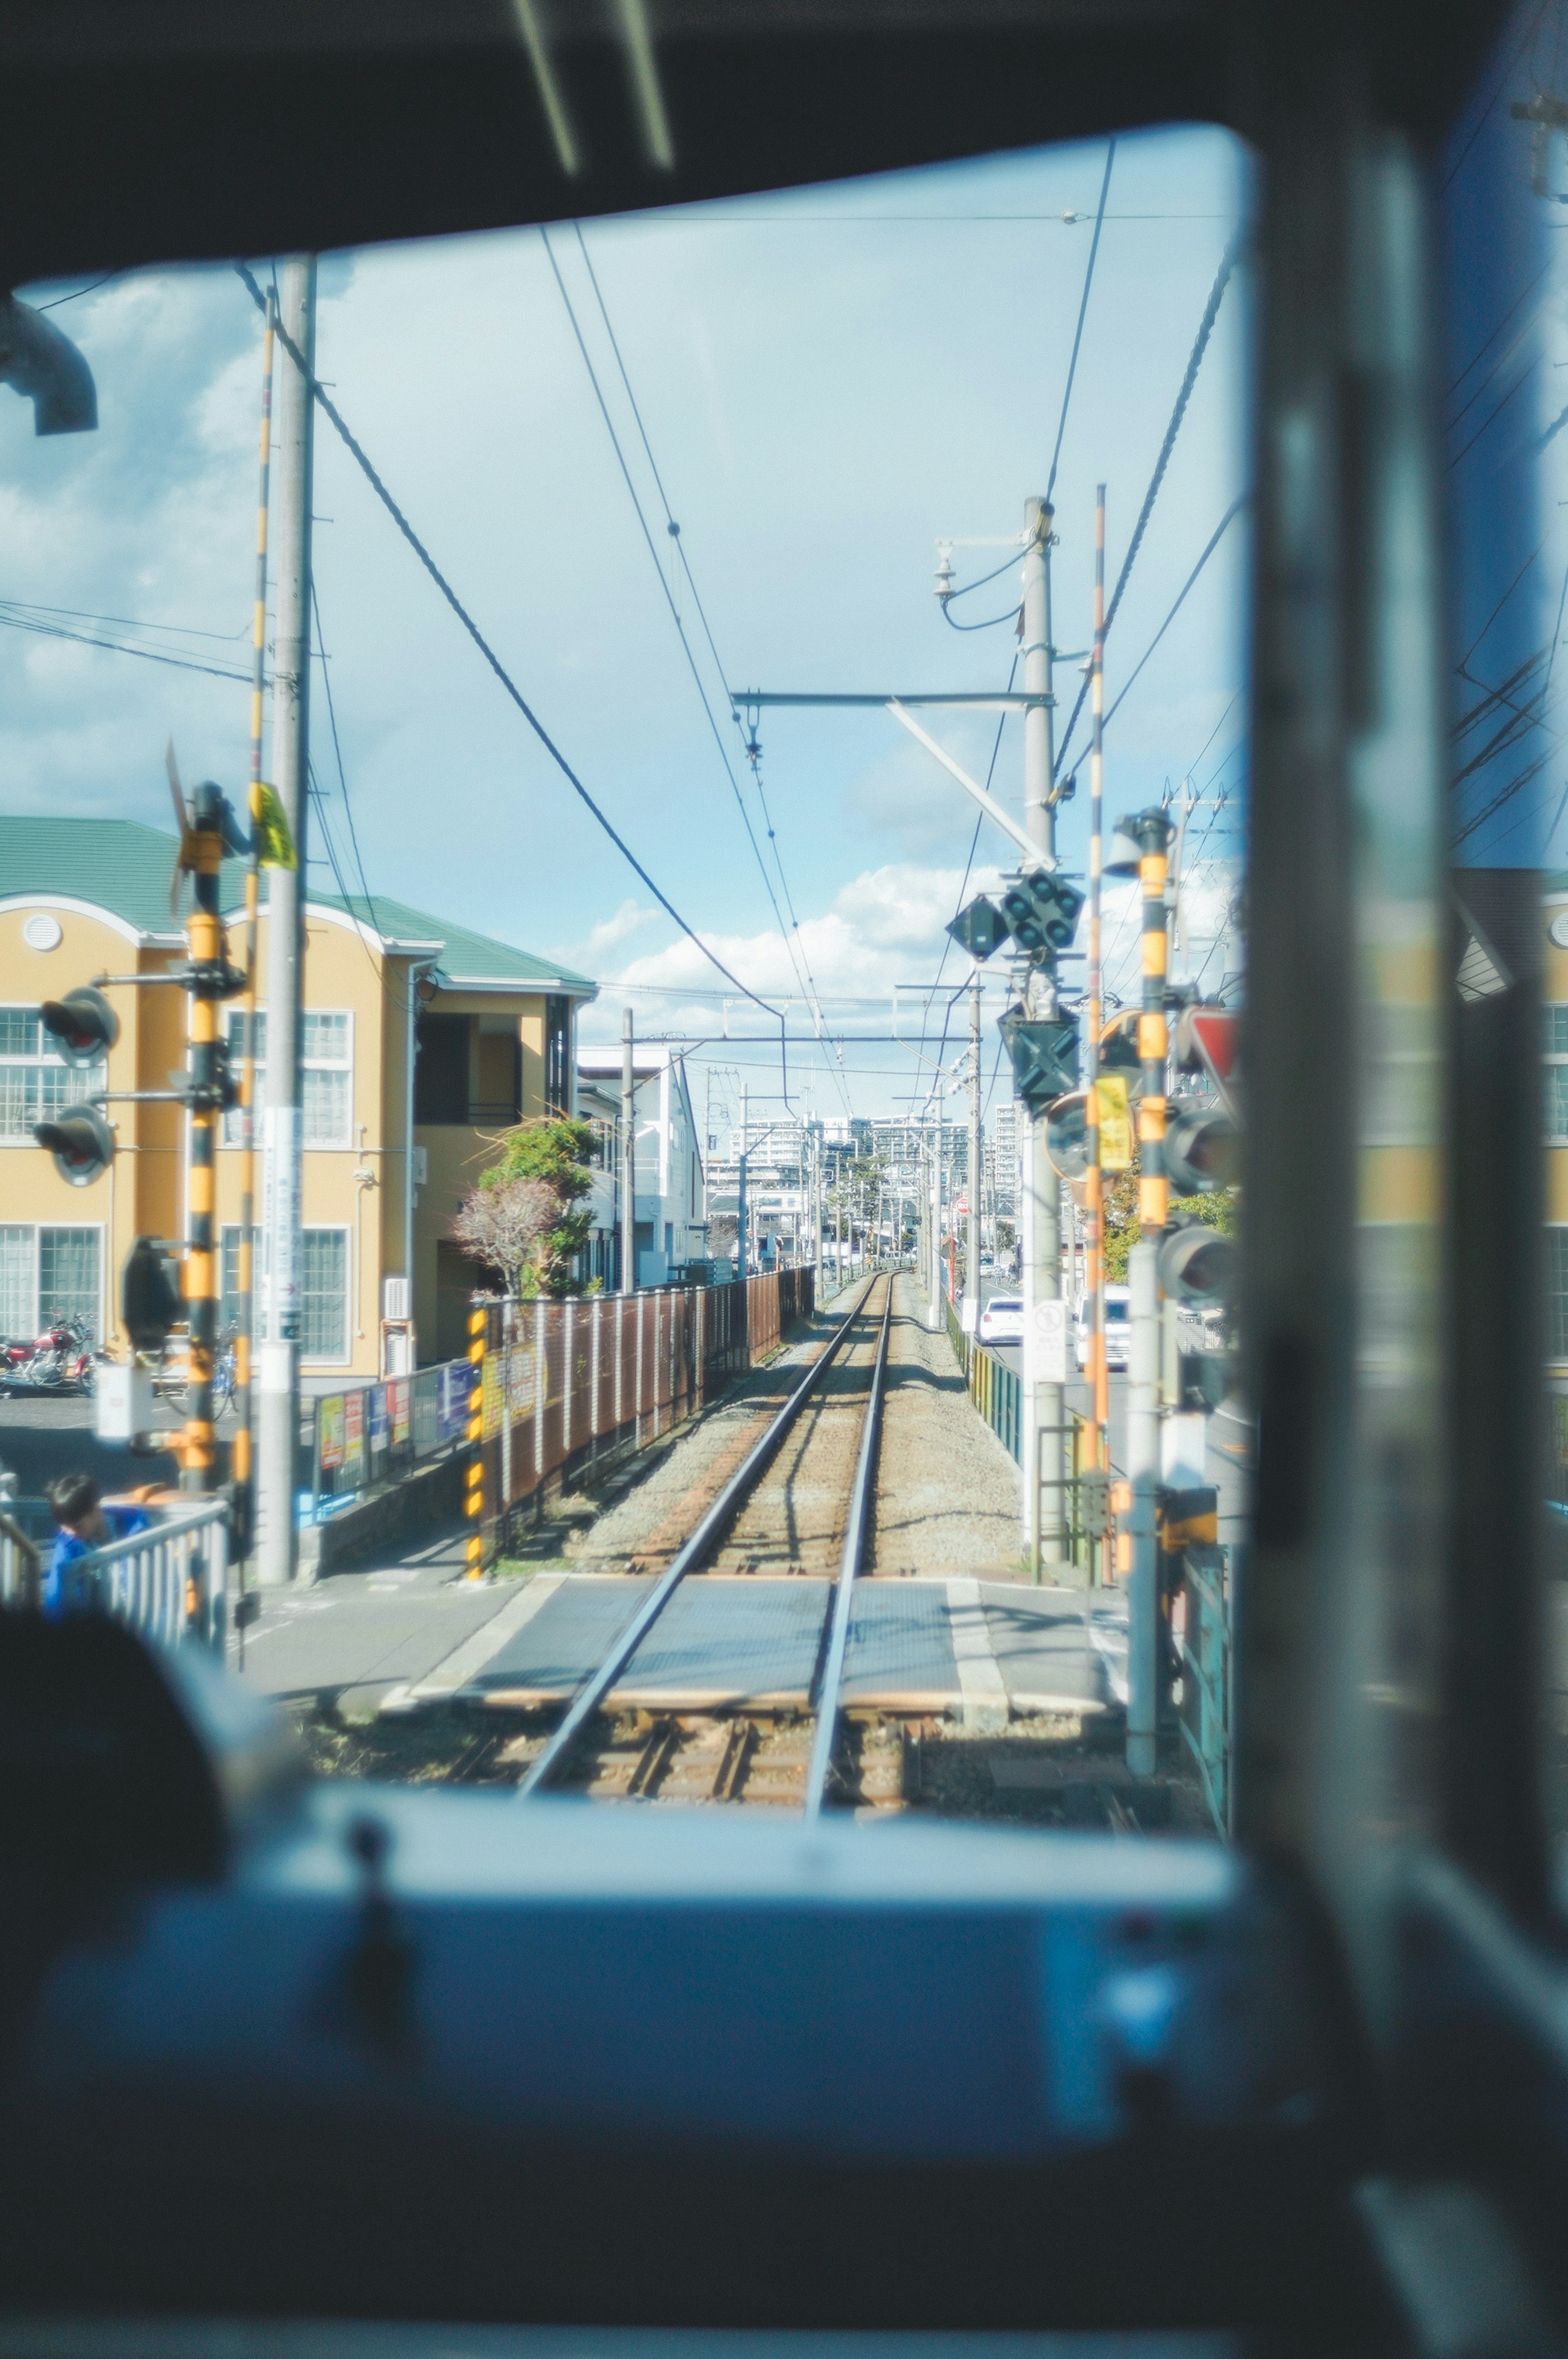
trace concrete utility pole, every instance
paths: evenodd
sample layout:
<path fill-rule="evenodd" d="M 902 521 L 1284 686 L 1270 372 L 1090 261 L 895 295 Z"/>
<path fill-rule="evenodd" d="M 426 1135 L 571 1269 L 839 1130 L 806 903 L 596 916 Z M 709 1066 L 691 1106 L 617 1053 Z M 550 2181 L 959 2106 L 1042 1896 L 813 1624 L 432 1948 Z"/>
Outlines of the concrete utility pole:
<path fill-rule="evenodd" d="M 1063 1493 L 1058 1480 L 1065 1419 L 1063 1385 L 1046 1374 L 1035 1306 L 1060 1299 L 1060 1182 L 1045 1151 L 1045 1116 L 1022 1111 L 1022 1288 L 1024 1307 L 1022 1430 L 1023 1538 L 1035 1575 L 1064 1556 Z M 1046 701 L 1029 703 L 1024 712 L 1024 821 L 1031 845 L 1041 853 L 1054 857 L 1054 759 L 1053 660 L 1050 570 L 1053 509 L 1038 497 L 1026 501 L 1022 653 L 1025 693 Z M 1029 978 L 1029 1016 L 1039 1020 L 1056 1015 L 1054 982 L 1036 971 Z M 1042 1461 L 1040 1434 L 1050 1428 L 1050 1461 Z M 1038 1479 L 1044 1462 L 1050 1478 L 1044 1486 Z"/>
<path fill-rule="evenodd" d="M 273 781 L 292 833 L 297 865 L 269 870 L 264 1191 L 265 1324 L 257 1359 L 257 1576 L 262 1584 L 291 1582 L 297 1563 L 295 1508 L 300 1334 L 301 1049 L 308 855 L 308 713 L 314 401 L 309 378 L 314 373 L 317 264 L 314 255 L 291 255 L 282 266 L 278 320 L 281 331 L 304 361 L 304 372 L 284 344 L 276 443 L 276 607 L 273 706 Z"/>
<path fill-rule="evenodd" d="M 968 1247 L 963 1320 L 964 1333 L 973 1337 L 978 1330 L 979 1303 L 979 1284 L 981 1230 L 980 1212 L 980 1158 L 981 989 L 978 972 L 971 982 L 970 1021 L 970 1067 L 968 1097 Z"/>
<path fill-rule="evenodd" d="M 1143 1779 L 1154 1776 L 1157 1755 L 1157 1659 L 1158 1628 L 1156 1501 L 1159 1459 L 1159 1321 L 1156 1243 L 1146 1237 L 1129 1251 L 1130 1319 L 1127 1459 L 1132 1508 L 1127 1523 L 1134 1553 L 1129 1599 L 1129 1643 L 1125 1752 L 1129 1774 Z"/>
<path fill-rule="evenodd" d="M 749 1210 L 747 1201 L 747 1162 L 749 1137 L 749 1084 L 742 1083 L 740 1151 L 737 1160 L 738 1186 L 737 1234 L 737 1276 L 743 1280 L 749 1274 L 748 1232 L 749 1224 Z"/>
<path fill-rule="evenodd" d="M 621 1108 L 621 1151 L 620 1293 L 624 1296 L 635 1292 L 635 1098 L 633 1010 L 629 1006 L 623 1009 Z"/>

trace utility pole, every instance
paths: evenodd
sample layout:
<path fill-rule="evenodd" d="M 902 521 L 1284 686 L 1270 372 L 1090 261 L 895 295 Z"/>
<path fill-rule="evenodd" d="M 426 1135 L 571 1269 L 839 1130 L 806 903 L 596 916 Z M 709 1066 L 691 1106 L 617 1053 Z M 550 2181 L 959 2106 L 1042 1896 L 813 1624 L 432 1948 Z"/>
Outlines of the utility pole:
<path fill-rule="evenodd" d="M 273 706 L 273 781 L 292 836 L 297 865 L 269 870 L 264 1192 L 265 1326 L 257 1359 L 259 1409 L 257 1427 L 257 1574 L 261 1583 L 283 1584 L 294 1579 L 297 1560 L 295 1508 L 300 1331 L 300 1043 L 304 983 L 308 793 L 315 333 L 317 265 L 314 255 L 296 255 L 282 267 L 278 321 L 285 344 L 277 437 L 277 597 Z"/>
<path fill-rule="evenodd" d="M 1162 810 L 1149 810 L 1122 823 L 1122 831 L 1135 838 L 1141 856 L 1142 1006 L 1138 1027 L 1143 1086 L 1139 1105 L 1141 1242 L 1130 1256 L 1130 1368 L 1127 1464 L 1131 1497 L 1129 1522 L 1133 1559 L 1130 1588 L 1126 1758 L 1130 1774 L 1145 1778 L 1154 1774 L 1157 1754 L 1159 1616 L 1156 1493 L 1160 1474 L 1158 1393 L 1161 1334 L 1157 1270 L 1159 1245 L 1168 1221 L 1168 1184 L 1165 1169 L 1167 1030 L 1164 999 L 1168 958 L 1166 887 L 1171 826 Z"/>
<path fill-rule="evenodd" d="M 259 842 L 263 807 L 262 799 L 272 399 L 275 338 L 275 294 L 269 287 L 265 299 L 259 454 L 256 568 L 253 617 L 253 669 L 248 810 L 251 842 L 245 881 L 245 986 L 240 1010 L 240 1119 L 242 1140 L 240 1227 L 236 1273 L 239 1317 L 235 1351 L 234 1404 L 237 1423 L 230 1464 L 242 1524 L 241 1558 L 254 1546 L 254 1360 L 255 1341 L 254 1301 L 254 1187 L 256 1129 L 254 1094 L 255 1011 L 259 928 Z"/>
<path fill-rule="evenodd" d="M 1045 1115 L 1024 1107 L 1021 1256 L 1024 1315 L 1022 1430 L 1024 1541 L 1035 1577 L 1065 1554 L 1059 1462 L 1042 1485 L 1041 1434 L 1049 1430 L 1053 1458 L 1062 1458 L 1065 1395 L 1061 1382 L 1048 1378 L 1035 1306 L 1060 1299 L 1060 1182 L 1045 1151 Z M 1037 699 L 1024 708 L 1024 824 L 1032 847 L 1054 858 L 1053 661 L 1050 570 L 1053 510 L 1045 501 L 1033 497 L 1026 502 L 1022 651 L 1025 694 Z M 1027 990 L 1030 1017 L 1043 1020 L 1057 1014 L 1055 982 L 1037 970 L 1029 976 Z"/>
<path fill-rule="evenodd" d="M 634 1024 L 633 1008 L 623 1008 L 621 1111 L 621 1247 L 620 1294 L 627 1297 L 635 1291 L 635 1116 Z"/>
<path fill-rule="evenodd" d="M 978 971 L 971 982 L 970 1023 L 970 1058 L 968 1152 L 968 1246 L 963 1330 L 971 1339 L 979 1331 L 979 1282 L 981 1229 L 979 1201 L 980 1182 L 979 1159 L 980 1154 L 981 989 Z"/>
<path fill-rule="evenodd" d="M 741 1089 L 741 1144 L 737 1163 L 738 1183 L 737 1239 L 737 1275 L 743 1281 L 749 1275 L 748 1231 L 749 1227 L 749 1209 L 747 1201 L 747 1163 L 749 1138 L 749 1084 L 742 1082 Z"/>

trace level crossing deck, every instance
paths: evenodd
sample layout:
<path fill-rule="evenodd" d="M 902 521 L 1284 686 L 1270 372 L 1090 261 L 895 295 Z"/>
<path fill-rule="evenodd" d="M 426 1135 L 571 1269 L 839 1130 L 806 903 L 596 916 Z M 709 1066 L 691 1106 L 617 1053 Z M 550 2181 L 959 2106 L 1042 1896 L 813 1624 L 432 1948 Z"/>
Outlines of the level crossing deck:
<path fill-rule="evenodd" d="M 853 1602 L 841 1702 L 850 1710 L 912 1715 L 943 1712 L 981 1725 L 1019 1713 L 1096 1714 L 1119 1708 L 1124 1700 L 1125 1610 L 1119 1596 L 1047 1589 L 963 1579 L 905 1579 L 860 1582 Z M 833 1584 L 821 1578 L 700 1574 L 685 1581 L 622 1673 L 606 1701 L 611 1710 L 806 1712 L 818 1667 Z M 541 1573 L 435 1677 L 413 1690 L 409 1701 L 441 1696 L 501 1709 L 536 1710 L 562 1702 L 587 1679 L 653 1589 L 650 1576 Z"/>

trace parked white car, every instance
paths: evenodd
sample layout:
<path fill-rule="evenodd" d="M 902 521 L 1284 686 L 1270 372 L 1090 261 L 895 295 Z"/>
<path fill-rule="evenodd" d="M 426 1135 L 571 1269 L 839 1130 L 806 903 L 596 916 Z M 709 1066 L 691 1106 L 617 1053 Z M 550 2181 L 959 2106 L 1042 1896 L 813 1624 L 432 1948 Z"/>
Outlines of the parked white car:
<path fill-rule="evenodd" d="M 1106 1327 L 1106 1356 L 1108 1368 L 1124 1369 L 1129 1365 L 1130 1340 L 1130 1289 L 1124 1285 L 1109 1285 L 1105 1291 Z M 1088 1356 L 1088 1304 L 1087 1299 L 1078 1305 L 1075 1319 L 1076 1364 L 1081 1368 L 1087 1368 Z"/>
<path fill-rule="evenodd" d="M 1022 1343 L 1023 1336 L 1023 1304 L 1022 1296 L 998 1294 L 990 1297 L 983 1305 L 979 1313 L 979 1339 L 982 1343 Z"/>

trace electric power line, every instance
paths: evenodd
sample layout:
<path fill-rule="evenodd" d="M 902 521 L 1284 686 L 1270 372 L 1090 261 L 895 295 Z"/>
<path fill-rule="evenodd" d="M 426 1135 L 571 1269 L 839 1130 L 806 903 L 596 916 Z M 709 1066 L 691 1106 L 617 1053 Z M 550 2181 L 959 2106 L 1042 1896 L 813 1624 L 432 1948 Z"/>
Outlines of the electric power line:
<path fill-rule="evenodd" d="M 1240 254 L 1245 230 L 1238 230 L 1227 248 L 1209 294 L 1162 446 L 1106 614 L 1102 636 L 1108 636 L 1164 475 L 1225 292 Z M 1089 679 L 1085 675 L 1055 760 L 1053 776 L 1059 774 L 1065 761 L 1067 748 L 1088 692 Z"/>
<path fill-rule="evenodd" d="M 541 235 L 608 430 L 713 734 L 797 977 L 816 1003 L 816 986 L 758 766 L 752 761 L 752 773 L 775 865 L 790 917 L 790 929 L 785 929 L 748 815 L 676 603 L 668 586 L 579 324 L 547 236 L 542 226 Z M 613 324 L 579 222 L 573 224 L 579 249 L 666 519 L 666 527 L 690 592 L 734 726 L 744 740 L 723 665 L 654 455 Z M 848 1114 L 852 1110 L 841 1077 L 834 1075 Z"/>
<path fill-rule="evenodd" d="M 1114 136 L 1108 142 L 1104 173 L 1073 345 L 1055 442 L 1049 474 L 1045 497 L 1048 505 L 1054 490 L 1094 272 L 1117 142 Z"/>
<path fill-rule="evenodd" d="M 440 571 L 288 332 L 275 322 L 277 336 L 319 406 L 398 528 L 541 745 L 617 849 L 672 919 L 714 967 L 746 998 L 782 1023 L 777 1011 L 730 972 L 678 911 L 630 848 L 550 735 Z M 265 312 L 265 299 L 247 266 L 239 261 L 233 266 L 258 308 Z"/>

